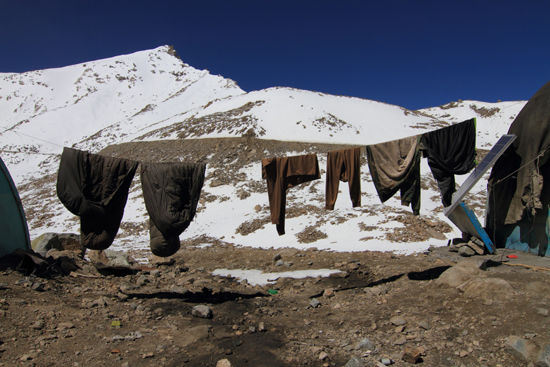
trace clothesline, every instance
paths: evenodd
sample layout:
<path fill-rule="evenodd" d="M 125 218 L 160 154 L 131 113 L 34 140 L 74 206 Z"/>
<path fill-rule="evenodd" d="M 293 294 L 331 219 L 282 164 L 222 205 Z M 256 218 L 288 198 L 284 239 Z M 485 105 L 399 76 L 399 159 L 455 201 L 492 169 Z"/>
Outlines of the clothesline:
<path fill-rule="evenodd" d="M 100 155 L 65 147 L 62 154 L 57 182 L 57 193 L 60 200 L 71 212 L 81 218 L 81 228 L 83 247 L 102 251 L 110 246 L 119 229 L 131 184 L 140 162 L 126 159 Z M 429 165 L 435 171 L 430 159 L 435 159 L 438 163 L 445 162 L 445 154 L 441 155 L 442 146 L 447 148 L 447 156 L 454 157 L 459 156 L 467 161 L 466 167 L 472 167 L 475 150 L 475 119 L 425 134 L 366 147 L 369 167 L 382 203 L 401 188 L 402 203 L 413 207 L 414 214 L 419 214 L 420 204 L 420 140 L 424 139 L 424 148 L 428 153 Z M 141 162 L 141 177 L 144 200 L 150 219 L 151 251 L 158 256 L 170 256 L 180 248 L 179 236 L 189 225 L 195 214 L 205 177 L 206 164 L 177 162 L 169 163 L 149 163 Z M 279 235 L 285 234 L 284 227 L 287 188 L 321 178 L 317 153 L 287 157 L 262 159 L 262 178 L 266 178 L 272 223 L 276 224 Z M 338 192 L 339 181 L 349 182 L 352 207 L 361 206 L 360 147 L 327 152 L 326 209 L 333 210 Z M 461 156 L 455 148 L 460 146 L 461 137 L 457 138 L 456 133 L 468 134 L 467 155 Z M 443 174 L 451 174 L 454 189 L 454 171 L 442 163 Z M 454 144 L 448 143 L 451 137 Z"/>

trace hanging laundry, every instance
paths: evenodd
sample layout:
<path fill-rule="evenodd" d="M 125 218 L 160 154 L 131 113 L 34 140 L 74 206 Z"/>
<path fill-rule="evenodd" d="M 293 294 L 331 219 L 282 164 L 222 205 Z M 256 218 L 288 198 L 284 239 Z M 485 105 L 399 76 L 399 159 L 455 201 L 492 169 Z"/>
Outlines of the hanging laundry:
<path fill-rule="evenodd" d="M 81 243 L 86 248 L 96 250 L 103 250 L 108 248 L 112 243 L 118 231 L 123 215 L 129 189 L 138 166 L 138 162 L 93 154 L 69 148 L 64 148 L 61 159 L 57 180 L 57 194 L 60 200 L 70 212 L 80 217 L 81 221 Z"/>
<path fill-rule="evenodd" d="M 262 159 L 262 178 L 266 179 L 271 215 L 271 221 L 275 225 L 280 236 L 285 234 L 284 226 L 285 220 L 286 198 L 286 190 L 291 187 L 320 178 L 320 172 L 316 153 L 298 156 L 277 158 L 270 158 Z"/>
<path fill-rule="evenodd" d="M 338 195 L 339 181 L 348 182 L 349 186 L 350 196 L 353 207 L 361 206 L 361 188 L 360 165 L 360 148 L 353 148 L 328 152 L 327 161 L 326 196 L 326 209 L 333 210 Z"/>
<path fill-rule="evenodd" d="M 171 256 L 179 250 L 180 246 L 179 235 L 189 226 L 195 215 L 201 191 L 205 177 L 206 164 L 184 163 L 142 163 L 141 176 L 143 194 L 146 207 L 150 217 L 150 245 L 152 253 L 158 256 L 165 257 Z"/>
<path fill-rule="evenodd" d="M 393 196 L 399 189 L 401 193 L 401 203 L 406 206 L 411 205 L 414 215 L 419 215 L 420 207 L 420 162 L 421 156 L 418 147 L 418 141 L 419 137 L 414 136 L 406 138 L 367 146 L 367 153 L 369 169 L 375 186 L 382 203 L 383 203 Z"/>
<path fill-rule="evenodd" d="M 427 133 L 423 134 L 421 140 L 421 149 L 425 149 L 424 156 L 427 156 L 429 166 L 441 192 L 443 205 L 448 208 L 452 203 L 452 195 L 456 191 L 455 174 L 465 174 L 472 170 L 475 166 L 475 156 L 476 120 L 475 118 L 443 128 Z"/>

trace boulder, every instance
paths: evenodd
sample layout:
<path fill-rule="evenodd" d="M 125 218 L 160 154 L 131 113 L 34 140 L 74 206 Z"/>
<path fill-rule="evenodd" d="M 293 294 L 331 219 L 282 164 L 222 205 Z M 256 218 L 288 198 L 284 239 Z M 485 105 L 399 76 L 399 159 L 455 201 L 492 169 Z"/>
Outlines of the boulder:
<path fill-rule="evenodd" d="M 536 354 L 539 351 L 540 347 L 533 342 L 528 340 L 523 339 L 517 336 L 510 336 L 507 341 L 504 347 L 505 350 L 519 359 L 523 362 L 529 362 L 532 356 Z"/>
<path fill-rule="evenodd" d="M 469 298 L 490 298 L 494 297 L 506 299 L 510 298 L 514 296 L 514 291 L 510 284 L 505 280 L 497 278 L 482 278 L 474 277 L 458 287 L 459 290 L 464 293 L 465 296 Z"/>
<path fill-rule="evenodd" d="M 435 284 L 439 286 L 452 287 L 457 287 L 474 277 L 478 277 L 483 274 L 483 271 L 479 269 L 479 265 L 475 262 L 471 261 L 463 261 L 452 267 L 443 272 L 440 277 L 436 280 Z"/>
<path fill-rule="evenodd" d="M 48 251 L 54 249 L 60 251 L 71 251 L 81 258 L 85 255 L 86 249 L 80 244 L 80 235 L 71 233 L 53 233 L 45 233 L 31 241 L 31 246 L 33 250 L 43 256 L 46 256 Z"/>

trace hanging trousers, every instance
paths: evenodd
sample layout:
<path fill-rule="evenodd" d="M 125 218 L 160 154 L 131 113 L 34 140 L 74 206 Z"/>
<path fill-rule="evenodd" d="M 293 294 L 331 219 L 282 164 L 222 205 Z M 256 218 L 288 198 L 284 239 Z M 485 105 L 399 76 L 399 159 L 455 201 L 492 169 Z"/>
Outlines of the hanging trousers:
<path fill-rule="evenodd" d="M 360 165 L 360 147 L 340 150 L 329 152 L 327 158 L 326 198 L 326 209 L 333 210 L 338 195 L 339 181 L 348 182 L 352 206 L 355 207 L 361 206 L 361 188 Z"/>
<path fill-rule="evenodd" d="M 318 161 L 316 153 L 298 156 L 277 158 L 270 158 L 262 159 L 262 178 L 266 179 L 271 215 L 271 222 L 276 225 L 277 231 L 279 235 L 284 235 L 285 231 L 284 227 L 285 221 L 286 197 L 286 190 L 291 187 L 320 178 L 320 173 Z"/>

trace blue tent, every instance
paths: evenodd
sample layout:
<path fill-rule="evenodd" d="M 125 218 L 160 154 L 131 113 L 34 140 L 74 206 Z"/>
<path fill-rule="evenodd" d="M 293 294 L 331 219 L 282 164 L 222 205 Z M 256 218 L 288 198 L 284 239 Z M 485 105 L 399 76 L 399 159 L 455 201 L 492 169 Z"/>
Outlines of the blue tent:
<path fill-rule="evenodd" d="M 10 254 L 17 249 L 21 249 L 26 250 L 30 249 L 30 240 L 27 223 L 18 192 L 7 168 L 0 157 L 0 257 Z"/>

